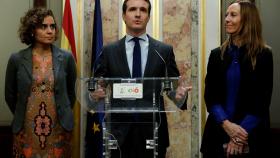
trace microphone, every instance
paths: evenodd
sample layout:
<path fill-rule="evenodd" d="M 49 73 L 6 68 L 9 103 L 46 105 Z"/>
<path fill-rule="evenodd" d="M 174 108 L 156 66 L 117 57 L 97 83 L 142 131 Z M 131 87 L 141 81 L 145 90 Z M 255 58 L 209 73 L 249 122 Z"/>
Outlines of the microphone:
<path fill-rule="evenodd" d="M 94 76 L 93 74 L 92 78 L 91 76 L 87 82 L 88 90 L 89 91 L 91 91 L 92 92 L 96 90 L 97 88 L 98 90 L 98 85 L 97 81 Z M 100 66 L 100 63 L 98 63 L 98 59 L 99 59 L 102 53 L 102 51 L 97 55 L 99 56 L 96 56 L 94 61 L 95 61 L 93 65 L 92 66 L 92 71 L 94 75 L 96 72 L 96 70 L 98 70 Z"/>
<path fill-rule="evenodd" d="M 88 90 L 92 92 L 96 90 L 97 88 L 97 82 L 92 76 L 88 81 Z"/>
<path fill-rule="evenodd" d="M 162 90 L 168 92 L 172 90 L 173 88 L 172 82 L 167 78 L 169 77 L 168 74 L 167 65 L 165 60 L 164 59 L 156 49 L 154 49 L 156 53 L 160 58 L 163 63 L 164 63 L 165 67 L 165 78 L 163 82 L 162 83 Z"/>

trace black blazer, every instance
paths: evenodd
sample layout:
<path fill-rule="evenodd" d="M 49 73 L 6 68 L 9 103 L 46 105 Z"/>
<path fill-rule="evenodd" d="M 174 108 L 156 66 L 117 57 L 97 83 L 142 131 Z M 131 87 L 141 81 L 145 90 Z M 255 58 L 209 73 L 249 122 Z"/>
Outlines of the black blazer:
<path fill-rule="evenodd" d="M 269 118 L 269 108 L 271 99 L 273 83 L 273 59 L 271 50 L 265 47 L 257 57 L 256 64 L 254 71 L 251 64 L 251 60 L 245 55 L 247 50 L 241 46 L 240 66 L 241 77 L 236 108 L 232 121 L 238 124 L 242 121 L 247 114 L 254 115 L 260 118 L 261 120 L 255 129 L 250 133 L 248 142 L 252 153 L 264 151 L 264 147 L 267 146 L 267 142 L 270 125 Z M 222 61 L 221 56 L 221 52 L 220 48 L 212 49 L 209 59 L 205 81 L 205 99 L 207 110 L 209 111 L 213 105 L 218 104 L 225 106 L 226 96 L 226 72 L 232 60 L 228 53 L 225 53 Z M 220 124 L 217 124 L 210 111 L 206 124 L 201 147 L 201 151 L 205 153 L 213 151 L 222 150 L 222 144 L 229 141 L 229 138 L 222 128 Z"/>
<path fill-rule="evenodd" d="M 11 55 L 10 59 L 9 59 L 6 71 L 5 88 L 5 100 L 14 116 L 12 124 L 12 129 L 13 133 L 19 132 L 22 128 L 24 123 L 25 117 L 27 100 L 30 95 L 32 80 L 32 46 L 29 47 Z M 55 100 L 57 111 L 59 121 L 63 128 L 68 131 L 72 130 L 74 125 L 72 109 L 76 98 L 75 93 L 76 67 L 74 59 L 71 53 L 67 52 L 52 45 L 52 53 L 54 80 L 54 90 Z"/>
<path fill-rule="evenodd" d="M 125 41 L 125 37 L 120 40 L 109 45 L 104 47 L 101 54 L 100 58 L 99 63 L 94 74 L 96 78 L 97 77 L 127 78 L 132 78 L 130 73 L 126 56 Z M 146 66 L 144 72 L 144 77 L 165 77 L 166 73 L 165 72 L 167 68 L 169 78 L 170 77 L 179 77 L 179 71 L 178 71 L 172 46 L 167 45 L 148 36 L 149 40 L 149 47 L 147 61 Z M 162 113 L 161 118 L 161 125 L 159 131 L 159 137 L 161 138 L 159 144 L 165 147 L 169 146 L 169 141 L 167 123 L 166 115 Z M 152 100 L 152 91 L 151 84 L 145 81 L 143 89 L 151 89 L 144 92 L 142 101 L 148 101 L 148 102 Z M 122 135 L 120 136 L 118 141 L 121 143 L 125 138 L 128 131 L 130 125 L 122 126 L 121 131 Z M 134 102 L 133 105 L 141 106 L 144 103 L 140 101 L 138 102 Z M 160 103 L 161 103 L 160 108 L 164 109 L 162 97 L 159 97 Z M 157 51 L 166 63 L 166 66 L 157 53 Z M 160 91 L 157 91 L 156 94 L 159 95 Z M 123 120 L 131 118 L 124 117 Z M 148 119 L 144 118 L 142 114 L 142 119 Z M 156 85 L 160 87 L 160 84 Z M 125 102 L 120 104 L 126 104 Z"/>

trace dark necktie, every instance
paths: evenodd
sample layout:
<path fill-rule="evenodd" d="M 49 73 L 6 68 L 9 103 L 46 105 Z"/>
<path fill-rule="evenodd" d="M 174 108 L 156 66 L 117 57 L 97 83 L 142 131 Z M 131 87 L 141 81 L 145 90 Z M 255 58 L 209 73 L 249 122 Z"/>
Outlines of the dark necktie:
<path fill-rule="evenodd" d="M 132 73 L 132 78 L 142 77 L 141 64 L 141 49 L 139 41 L 141 39 L 137 37 L 135 37 L 131 39 L 135 42 L 135 45 L 133 51 L 133 58 Z"/>

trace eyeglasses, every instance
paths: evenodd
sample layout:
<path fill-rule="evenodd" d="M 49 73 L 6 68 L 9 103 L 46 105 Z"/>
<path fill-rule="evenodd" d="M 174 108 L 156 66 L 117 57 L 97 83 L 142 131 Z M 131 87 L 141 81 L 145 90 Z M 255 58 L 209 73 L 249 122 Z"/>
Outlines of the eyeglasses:
<path fill-rule="evenodd" d="M 49 24 L 51 25 L 45 24 L 41 24 L 37 27 L 44 30 L 46 30 L 48 28 L 52 29 L 50 30 L 55 30 L 56 28 L 56 24 L 55 23 L 53 24 Z"/>

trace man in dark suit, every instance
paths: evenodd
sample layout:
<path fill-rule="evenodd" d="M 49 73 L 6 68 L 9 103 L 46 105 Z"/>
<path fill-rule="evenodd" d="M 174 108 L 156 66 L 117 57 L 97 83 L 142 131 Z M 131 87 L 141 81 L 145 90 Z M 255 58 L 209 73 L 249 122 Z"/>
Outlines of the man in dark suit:
<path fill-rule="evenodd" d="M 150 17 L 151 5 L 149 0 L 125 0 L 122 7 L 123 11 L 122 17 L 126 25 L 126 36 L 120 40 L 104 47 L 100 56 L 94 75 L 97 77 L 124 78 L 151 77 L 179 77 L 180 75 L 176 65 L 175 58 L 172 46 L 163 43 L 154 39 L 146 34 L 146 27 Z M 152 117 L 152 115 L 146 114 L 134 115 L 125 114 L 121 116 L 118 114 L 112 114 L 111 119 L 117 122 L 131 122 L 131 123 L 124 125 L 112 125 L 112 134 L 116 136 L 116 134 L 121 151 L 121 157 L 129 158 L 152 157 L 152 150 L 148 151 L 145 149 L 145 145 L 148 133 L 153 133 L 149 129 L 142 126 L 135 126 L 133 122 L 144 121 Z M 134 101 L 127 101 L 123 104 L 137 106 L 141 106 L 147 102 L 152 103 L 152 86 L 158 87 L 156 89 L 157 103 L 160 104 L 160 109 L 164 111 L 163 99 L 160 93 L 160 83 L 153 84 L 145 81 L 143 87 L 143 99 Z M 165 113 L 160 113 L 157 117 L 157 121 L 160 123 L 158 144 L 159 148 L 158 153 L 158 157 L 165 157 L 166 149 L 169 145 L 169 141 L 167 123 L 167 119 Z M 181 110 L 182 109 L 186 108 L 185 100 L 186 102 L 187 93 L 190 88 L 180 84 L 173 94 L 174 103 L 180 103 Z M 96 100 L 105 97 L 105 93 L 104 89 L 100 88 L 91 93 L 91 99 Z M 138 64 L 134 62 L 135 58 L 135 48 L 137 44 L 141 54 L 137 57 Z M 120 153 L 112 152 L 112 157 L 120 157 Z"/>

